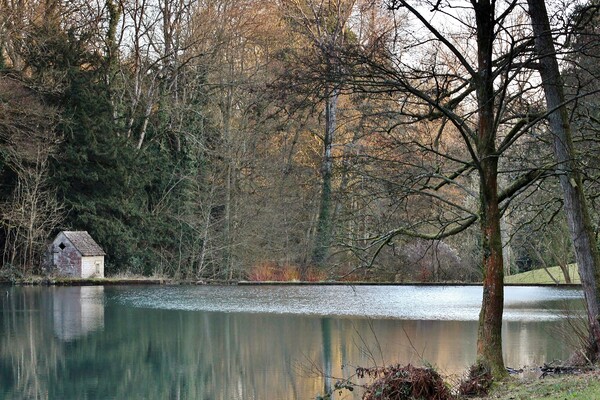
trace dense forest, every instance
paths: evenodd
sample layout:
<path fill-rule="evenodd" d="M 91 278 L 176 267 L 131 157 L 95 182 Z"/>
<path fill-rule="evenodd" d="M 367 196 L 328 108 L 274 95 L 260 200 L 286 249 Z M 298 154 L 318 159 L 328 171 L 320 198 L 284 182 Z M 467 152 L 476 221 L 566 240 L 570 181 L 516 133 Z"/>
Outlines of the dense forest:
<path fill-rule="evenodd" d="M 567 265 L 575 260 L 567 222 L 545 99 L 527 6 L 518 2 L 491 2 L 497 14 L 487 27 L 481 19 L 472 3 L 353 0 L 97 0 L 93 1 L 3 0 L 0 15 L 0 178 L 2 274 L 43 273 L 48 242 L 61 230 L 87 230 L 107 252 L 107 273 L 155 274 L 192 279 L 349 279 L 399 281 L 481 281 L 487 237 L 481 235 L 489 199 L 497 204 L 504 274 L 550 265 Z M 576 169 L 580 172 L 593 232 L 598 235 L 598 127 L 597 5 L 593 2 L 564 8 L 558 3 L 549 4 L 555 53 L 564 77 L 564 102 L 572 130 Z M 489 85 L 478 82 L 485 28 L 491 36 Z M 496 173 L 496 194 L 482 190 L 488 182 L 481 170 Z M 481 123 L 484 108 L 489 115 L 489 127 Z"/>

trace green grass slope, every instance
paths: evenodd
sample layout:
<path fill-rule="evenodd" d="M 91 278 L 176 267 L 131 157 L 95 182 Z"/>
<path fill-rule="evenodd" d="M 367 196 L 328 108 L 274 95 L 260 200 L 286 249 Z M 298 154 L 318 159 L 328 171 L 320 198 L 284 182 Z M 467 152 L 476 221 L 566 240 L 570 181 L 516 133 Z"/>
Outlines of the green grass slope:
<path fill-rule="evenodd" d="M 548 275 L 550 274 L 561 283 L 566 283 L 560 267 L 556 266 L 551 268 L 534 270 L 508 276 L 505 276 L 505 283 L 518 284 L 552 284 L 556 282 Z M 576 264 L 569 264 L 569 274 L 571 278 L 571 282 L 579 284 L 580 280 Z"/>
<path fill-rule="evenodd" d="M 521 381 L 516 379 L 497 384 L 495 388 L 489 396 L 481 398 L 487 400 L 495 399 L 498 400 L 542 400 L 595 400 L 600 399 L 600 373 L 597 371 L 580 375 L 568 375 L 552 377 L 548 377 L 544 379 L 535 379 L 528 381 Z"/>

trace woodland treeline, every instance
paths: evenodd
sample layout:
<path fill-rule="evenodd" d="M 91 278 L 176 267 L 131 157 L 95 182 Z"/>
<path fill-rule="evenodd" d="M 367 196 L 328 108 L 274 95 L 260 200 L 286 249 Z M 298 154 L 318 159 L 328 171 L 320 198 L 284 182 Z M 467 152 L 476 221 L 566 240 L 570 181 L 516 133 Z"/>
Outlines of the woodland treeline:
<path fill-rule="evenodd" d="M 60 229 L 87 230 L 107 252 L 107 273 L 129 272 L 191 278 L 237 279 L 317 274 L 321 278 L 351 278 L 405 281 L 478 281 L 482 279 L 481 195 L 477 161 L 482 151 L 472 141 L 480 131 L 474 69 L 478 68 L 477 27 L 472 3 L 347 0 L 98 0 L 94 1 L 4 0 L 0 9 L 0 180 L 2 269 L 27 274 L 42 271 L 47 243 Z M 487 157 L 497 161 L 499 207 L 505 274 L 546 265 L 566 265 L 574 260 L 558 179 L 527 5 L 519 2 L 491 3 L 497 10 L 489 30 L 493 36 L 491 104 L 496 109 L 491 126 L 495 133 Z M 598 144 L 596 3 L 565 4 L 550 4 L 558 60 L 565 78 L 566 100 L 594 232 L 598 234 Z"/>

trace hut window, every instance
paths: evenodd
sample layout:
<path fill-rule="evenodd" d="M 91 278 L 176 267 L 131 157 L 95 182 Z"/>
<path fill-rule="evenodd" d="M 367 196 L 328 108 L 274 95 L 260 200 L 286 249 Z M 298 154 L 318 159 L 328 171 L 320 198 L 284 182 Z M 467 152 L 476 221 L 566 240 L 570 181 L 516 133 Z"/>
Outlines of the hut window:
<path fill-rule="evenodd" d="M 65 244 L 61 242 L 59 246 L 58 247 L 62 250 L 63 250 L 67 247 L 66 246 Z"/>

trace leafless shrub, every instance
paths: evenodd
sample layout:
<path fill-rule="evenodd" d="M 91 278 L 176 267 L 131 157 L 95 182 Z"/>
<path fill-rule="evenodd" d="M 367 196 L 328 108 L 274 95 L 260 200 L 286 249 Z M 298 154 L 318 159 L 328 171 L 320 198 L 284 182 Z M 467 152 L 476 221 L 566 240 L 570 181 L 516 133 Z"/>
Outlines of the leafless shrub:
<path fill-rule="evenodd" d="M 398 364 L 377 368 L 357 368 L 357 375 L 359 378 L 370 377 L 376 380 L 367 386 L 362 400 L 393 400 L 414 399 L 445 400 L 454 398 L 450 390 L 441 377 L 436 371 L 430 368 L 416 367 L 410 365 L 402 366 Z"/>
<path fill-rule="evenodd" d="M 440 240 L 432 241 L 420 239 L 415 239 L 405 244 L 400 251 L 405 261 L 405 268 L 410 271 L 413 279 L 423 282 L 447 280 L 452 280 L 460 278 L 460 274 L 462 262 L 456 250 L 445 242 Z"/>

